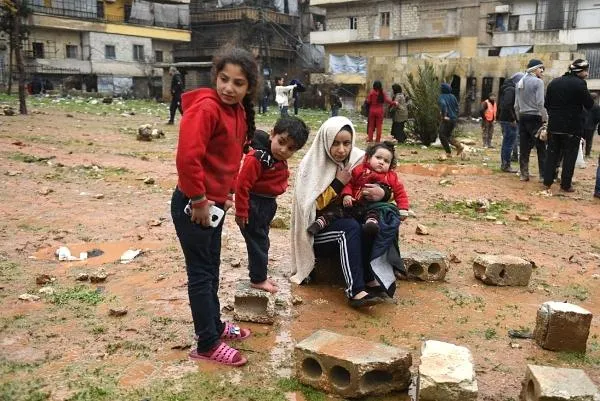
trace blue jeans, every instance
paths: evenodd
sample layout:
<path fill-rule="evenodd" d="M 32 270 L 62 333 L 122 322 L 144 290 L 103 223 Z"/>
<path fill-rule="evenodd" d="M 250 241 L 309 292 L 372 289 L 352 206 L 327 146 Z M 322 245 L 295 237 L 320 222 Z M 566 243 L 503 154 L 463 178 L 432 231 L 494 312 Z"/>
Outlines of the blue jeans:
<path fill-rule="evenodd" d="M 290 106 L 280 106 L 280 113 L 281 117 L 289 117 L 288 111 L 289 107 Z"/>
<path fill-rule="evenodd" d="M 505 121 L 500 121 L 503 137 L 501 148 L 501 166 L 506 167 L 510 166 L 511 160 L 511 154 L 517 135 L 517 124 Z"/>
<path fill-rule="evenodd" d="M 598 162 L 598 166 L 596 174 L 596 181 L 594 194 L 595 194 L 598 196 L 600 196 L 600 156 L 599 154 Z"/>
<path fill-rule="evenodd" d="M 184 213 L 184 209 L 189 200 L 179 189 L 175 189 L 172 197 L 171 208 L 171 214 L 185 259 L 188 282 L 188 293 L 195 333 L 198 337 L 197 352 L 208 352 L 219 340 L 220 336 L 224 329 L 224 325 L 221 321 L 218 293 L 222 227 L 224 218 L 217 227 L 204 227 L 191 221 L 191 217 Z"/>

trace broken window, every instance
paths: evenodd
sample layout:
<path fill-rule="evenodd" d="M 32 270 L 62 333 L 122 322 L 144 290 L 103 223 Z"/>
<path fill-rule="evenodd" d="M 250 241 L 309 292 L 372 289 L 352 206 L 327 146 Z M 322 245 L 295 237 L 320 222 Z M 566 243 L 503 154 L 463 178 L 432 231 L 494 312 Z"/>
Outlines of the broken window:
<path fill-rule="evenodd" d="M 509 16 L 508 29 L 510 31 L 517 31 L 519 28 L 519 16 L 517 15 L 511 15 Z"/>
<path fill-rule="evenodd" d="M 384 39 L 388 39 L 390 36 L 390 12 L 383 12 L 381 13 L 380 14 L 380 38 Z"/>
<path fill-rule="evenodd" d="M 77 59 L 78 57 L 78 46 L 76 45 L 66 45 L 66 58 L 71 59 Z"/>
<path fill-rule="evenodd" d="M 493 88 L 494 78 L 492 77 L 484 77 L 482 80 L 482 84 L 481 101 L 483 101 L 489 97 L 489 96 L 492 92 Z"/>
<path fill-rule="evenodd" d="M 37 58 L 42 59 L 44 58 L 44 44 L 41 42 L 33 42 L 32 44 L 32 48 L 33 58 Z"/>
<path fill-rule="evenodd" d="M 350 17 L 348 18 L 349 22 L 349 29 L 354 30 L 358 29 L 357 28 L 357 17 Z"/>

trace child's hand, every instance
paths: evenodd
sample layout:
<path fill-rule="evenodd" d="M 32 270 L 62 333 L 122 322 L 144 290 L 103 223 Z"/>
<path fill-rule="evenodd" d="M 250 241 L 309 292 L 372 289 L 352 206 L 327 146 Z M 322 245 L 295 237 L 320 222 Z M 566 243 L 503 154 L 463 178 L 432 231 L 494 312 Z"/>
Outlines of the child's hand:
<path fill-rule="evenodd" d="M 243 230 L 245 228 L 249 221 L 247 217 L 236 216 L 235 219 L 235 221 L 239 228 Z"/>
<path fill-rule="evenodd" d="M 349 182 L 352 177 L 350 165 L 348 164 L 346 167 L 342 168 L 338 168 L 336 175 L 336 177 L 341 183 L 345 185 Z"/>
<path fill-rule="evenodd" d="M 400 211 L 399 209 L 400 216 L 400 220 L 401 222 L 406 220 L 407 219 L 409 214 L 408 215 L 408 210 L 405 210 L 401 209 Z"/>
<path fill-rule="evenodd" d="M 352 207 L 354 199 L 349 195 L 345 195 L 343 199 L 343 206 L 346 207 Z"/>
<path fill-rule="evenodd" d="M 400 219 L 401 223 L 402 222 L 406 220 L 407 218 L 407 216 L 402 216 L 401 214 Z"/>
<path fill-rule="evenodd" d="M 232 207 L 233 207 L 234 203 L 232 200 L 227 199 L 224 203 L 224 205 L 223 209 L 225 212 Z"/>
<path fill-rule="evenodd" d="M 202 225 L 204 227 L 209 227 L 211 222 L 210 215 L 209 211 L 210 207 L 214 205 L 213 201 L 208 200 L 201 206 L 197 208 L 191 208 L 191 221 L 198 224 Z"/>

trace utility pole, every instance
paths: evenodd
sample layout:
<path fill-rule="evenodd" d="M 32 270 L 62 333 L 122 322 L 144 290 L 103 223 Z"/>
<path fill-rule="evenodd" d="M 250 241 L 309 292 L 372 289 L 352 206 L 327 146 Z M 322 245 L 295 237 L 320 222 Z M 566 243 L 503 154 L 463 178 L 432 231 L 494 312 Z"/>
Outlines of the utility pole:
<path fill-rule="evenodd" d="M 27 109 L 25 87 L 25 71 L 22 51 L 21 28 L 21 19 L 22 17 L 20 12 L 22 7 L 21 0 L 14 0 L 14 4 L 18 11 L 14 13 L 13 35 L 12 36 L 14 47 L 16 66 L 17 64 L 18 80 L 19 106 L 20 114 L 27 114 Z"/>

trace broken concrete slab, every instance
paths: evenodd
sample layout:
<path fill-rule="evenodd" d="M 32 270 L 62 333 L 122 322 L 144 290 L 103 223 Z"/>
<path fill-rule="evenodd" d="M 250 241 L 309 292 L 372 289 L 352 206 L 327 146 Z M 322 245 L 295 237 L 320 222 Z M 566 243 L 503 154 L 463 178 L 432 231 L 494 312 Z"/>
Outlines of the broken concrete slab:
<path fill-rule="evenodd" d="M 592 313 L 581 307 L 570 303 L 549 301 L 541 305 L 537 312 L 536 325 L 534 332 L 534 338 L 537 344 L 543 348 L 554 351 L 564 351 L 585 352 L 591 323 L 593 317 Z"/>
<path fill-rule="evenodd" d="M 528 365 L 525 378 L 522 384 L 522 390 L 520 396 L 520 401 L 600 401 L 600 394 L 596 387 L 583 370 L 579 369 L 556 368 L 554 367 L 534 365 Z"/>
<path fill-rule="evenodd" d="M 408 389 L 411 377 L 409 370 L 412 364 L 412 356 L 408 351 L 355 337 L 341 335 L 325 330 L 319 330 L 296 345 L 295 350 L 296 375 L 299 381 L 303 383 L 324 391 L 335 393 L 343 397 L 353 398 L 377 394 L 384 394 L 392 391 Z"/>
<path fill-rule="evenodd" d="M 479 255 L 474 259 L 473 266 L 473 270 L 475 277 L 489 285 L 506 286 L 528 286 L 532 271 L 532 266 L 531 262 L 519 257 L 508 255 Z"/>
<path fill-rule="evenodd" d="M 471 352 L 465 347 L 438 341 L 430 340 L 423 343 L 421 354 L 421 362 L 419 368 L 418 392 L 420 401 L 476 401 L 478 396 L 478 389 Z"/>
<path fill-rule="evenodd" d="M 249 280 L 241 280 L 237 285 L 236 292 L 234 298 L 234 320 L 268 324 L 273 324 L 275 316 L 275 299 L 273 295 L 265 291 L 252 288 Z"/>
<path fill-rule="evenodd" d="M 407 274 L 407 279 L 417 279 L 425 281 L 443 281 L 449 268 L 449 263 L 448 256 L 441 252 L 434 250 L 426 250 L 422 251 L 406 251 L 401 254 Z"/>

